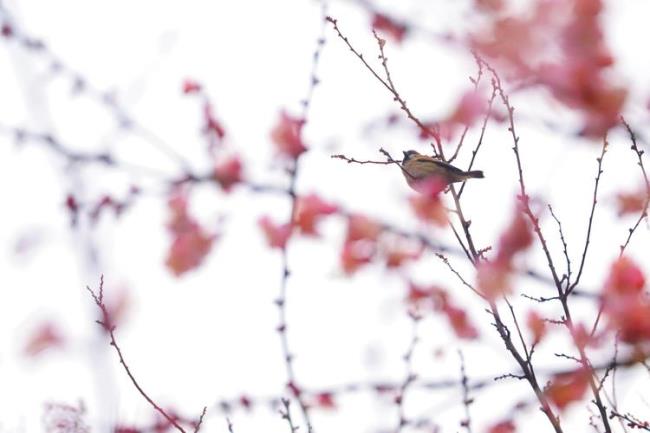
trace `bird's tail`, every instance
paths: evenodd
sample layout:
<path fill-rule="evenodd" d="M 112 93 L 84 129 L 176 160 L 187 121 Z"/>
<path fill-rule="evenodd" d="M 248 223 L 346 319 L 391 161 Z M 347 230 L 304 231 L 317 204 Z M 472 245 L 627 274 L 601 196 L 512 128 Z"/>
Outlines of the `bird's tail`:
<path fill-rule="evenodd" d="M 479 170 L 474 170 L 476 171 L 469 171 L 465 173 L 467 178 L 484 178 L 484 174 L 483 171 Z"/>

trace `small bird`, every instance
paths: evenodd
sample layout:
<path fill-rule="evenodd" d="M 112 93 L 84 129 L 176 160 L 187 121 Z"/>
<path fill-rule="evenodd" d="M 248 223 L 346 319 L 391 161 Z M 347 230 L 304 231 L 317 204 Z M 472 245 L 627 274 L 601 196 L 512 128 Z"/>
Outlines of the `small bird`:
<path fill-rule="evenodd" d="M 484 178 L 483 171 L 478 170 L 470 171 L 464 171 L 450 164 L 429 156 L 423 155 L 413 150 L 403 151 L 404 156 L 401 167 L 408 184 L 410 187 L 419 192 L 424 192 L 423 181 L 431 178 L 438 177 L 444 180 L 448 184 L 465 181 L 471 178 Z"/>

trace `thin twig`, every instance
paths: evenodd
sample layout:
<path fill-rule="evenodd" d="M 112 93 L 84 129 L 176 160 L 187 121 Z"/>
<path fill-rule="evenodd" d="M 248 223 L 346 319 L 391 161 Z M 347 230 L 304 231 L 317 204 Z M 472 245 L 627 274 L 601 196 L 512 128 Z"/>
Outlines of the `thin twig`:
<path fill-rule="evenodd" d="M 650 182 L 643 162 L 643 158 L 644 151 L 638 147 L 635 133 L 633 131 L 629 125 L 621 115 L 621 121 L 629 135 L 632 143 L 631 148 L 636 154 L 638 161 L 637 163 L 641 170 L 645 182 L 646 194 L 646 198 L 643 209 L 633 227 L 628 230 L 628 235 L 624 244 L 620 246 L 620 252 L 619 256 L 622 256 L 625 250 L 629 244 L 633 235 L 643 219 L 647 218 L 648 214 L 648 209 L 650 205 Z"/>
<path fill-rule="evenodd" d="M 621 419 L 625 421 L 629 427 L 634 428 L 645 431 L 650 431 L 650 422 L 646 421 L 642 421 L 629 413 L 625 414 L 622 414 L 614 410 L 610 411 L 612 418 L 616 417 Z"/>
<path fill-rule="evenodd" d="M 439 133 L 435 130 L 427 126 L 418 118 L 414 115 L 408 107 L 406 102 L 397 91 L 392 83 L 392 78 L 387 72 L 387 79 L 382 78 L 376 70 L 367 62 L 362 53 L 358 52 L 350 42 L 348 37 L 344 36 L 338 26 L 337 20 L 331 17 L 327 17 L 327 21 L 331 23 L 339 38 L 347 45 L 350 50 L 363 64 L 371 73 L 392 95 L 395 101 L 399 103 L 400 107 L 405 113 L 409 119 L 415 123 L 421 131 L 435 139 L 439 150 L 442 148 Z M 387 60 L 383 53 L 383 47 L 384 43 L 382 39 L 375 35 L 381 50 L 380 58 L 385 69 L 387 71 L 386 64 Z"/>
<path fill-rule="evenodd" d="M 461 383 L 463 401 L 462 402 L 464 407 L 465 413 L 465 418 L 460 424 L 465 427 L 468 433 L 472 433 L 471 423 L 471 419 L 470 406 L 474 400 L 469 396 L 468 379 L 466 372 L 465 361 L 463 356 L 462 351 L 458 350 L 460 361 Z"/>
<path fill-rule="evenodd" d="M 412 323 L 411 332 L 411 339 L 406 352 L 403 357 L 405 366 L 405 377 L 399 387 L 398 394 L 396 397 L 396 401 L 398 412 L 398 423 L 396 431 L 400 432 L 408 423 L 405 413 L 404 400 L 407 390 L 417 378 L 417 376 L 413 370 L 413 355 L 418 342 L 419 342 L 418 333 L 418 326 L 421 318 L 416 311 L 408 312 Z"/>
<path fill-rule="evenodd" d="M 286 420 L 288 424 L 290 429 L 290 433 L 295 433 L 300 427 L 296 426 L 292 418 L 290 410 L 290 400 L 283 398 L 281 401 L 283 407 L 284 408 L 280 410 L 280 414 L 284 420 Z"/>
<path fill-rule="evenodd" d="M 186 433 L 184 429 L 178 423 L 175 418 L 170 415 L 157 404 L 143 389 L 134 376 L 125 360 L 114 334 L 115 327 L 112 323 L 109 313 L 103 299 L 103 291 L 104 279 L 102 274 L 100 281 L 98 292 L 97 294 L 88 286 L 85 287 L 91 295 L 95 303 L 100 310 L 102 318 L 96 321 L 108 334 L 110 338 L 110 344 L 115 350 L 118 356 L 120 363 L 131 381 L 142 397 L 173 426 L 181 433 Z M 204 408 L 203 415 L 206 409 Z M 200 422 L 197 426 L 200 427 Z M 202 414 L 201 421 L 203 416 Z"/>
<path fill-rule="evenodd" d="M 207 409 L 207 406 L 205 406 L 194 429 L 194 433 L 198 433 L 202 425 L 204 417 L 205 417 Z"/>
<path fill-rule="evenodd" d="M 567 295 L 571 294 L 571 293 L 579 283 L 584 267 L 586 257 L 590 241 L 591 232 L 595 210 L 597 205 L 598 189 L 601 176 L 603 172 L 602 165 L 604 157 L 607 151 L 608 145 L 607 136 L 604 136 L 603 140 L 603 144 L 600 156 L 597 160 L 598 164 L 598 168 L 597 175 L 595 179 L 594 189 L 592 201 L 592 205 L 589 218 L 587 232 L 579 270 L 575 280 L 566 291 Z"/>
<path fill-rule="evenodd" d="M 447 257 L 440 253 L 436 252 L 435 255 L 452 271 L 465 287 L 469 288 L 473 292 L 480 297 L 487 300 L 486 296 L 479 291 L 472 285 L 468 283 L 456 269 L 452 266 Z"/>
<path fill-rule="evenodd" d="M 520 327 L 513 307 L 508 298 L 504 296 L 504 299 L 508 307 L 519 338 L 523 349 L 526 356 L 526 359 L 529 365 L 532 368 L 531 364 L 532 348 L 530 353 L 527 346 L 527 345 Z"/>
<path fill-rule="evenodd" d="M 494 101 L 497 95 L 496 89 L 493 85 L 492 89 L 492 93 L 488 102 L 488 106 L 486 114 L 483 121 L 479 138 L 476 147 L 472 150 L 472 154 L 470 162 L 467 171 L 471 171 L 473 167 L 476 157 L 482 145 L 488 121 L 490 117 Z M 466 180 L 461 186 L 458 194 L 460 198 L 464 190 L 466 184 Z"/>
<path fill-rule="evenodd" d="M 563 246 L 563 253 L 565 257 L 566 265 L 567 270 L 565 275 L 563 276 L 562 280 L 566 281 L 566 286 L 568 287 L 570 283 L 571 279 L 571 262 L 570 258 L 568 254 L 568 246 L 563 232 L 562 225 L 559 219 L 555 214 L 551 205 L 549 203 L 548 208 L 553 218 L 556 222 L 558 226 L 559 235 Z"/>

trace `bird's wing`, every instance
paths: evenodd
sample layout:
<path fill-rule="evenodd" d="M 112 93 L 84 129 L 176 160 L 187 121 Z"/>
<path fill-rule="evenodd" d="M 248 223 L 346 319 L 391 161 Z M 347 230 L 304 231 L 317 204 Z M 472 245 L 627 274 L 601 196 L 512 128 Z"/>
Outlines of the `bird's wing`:
<path fill-rule="evenodd" d="M 456 174 L 454 175 L 462 176 L 466 174 L 464 171 L 448 163 L 430 157 L 424 156 L 415 158 L 419 162 L 434 164 L 444 169 L 446 172 Z"/>

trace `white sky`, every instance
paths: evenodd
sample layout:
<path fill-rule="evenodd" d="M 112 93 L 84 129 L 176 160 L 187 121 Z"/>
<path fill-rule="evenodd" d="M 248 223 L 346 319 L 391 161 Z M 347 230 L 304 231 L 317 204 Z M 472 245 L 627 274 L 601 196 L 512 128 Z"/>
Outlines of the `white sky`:
<path fill-rule="evenodd" d="M 148 194 L 118 220 L 106 214 L 97 228 L 71 231 L 62 204 L 68 191 L 93 201 L 106 192 L 122 197 L 131 182 L 159 192 L 155 178 L 92 166 L 74 171 L 42 146 L 29 144 L 19 148 L 4 134 L 0 138 L 0 197 L 4 200 L 0 232 L 0 431 L 40 431 L 43 401 L 85 402 L 93 431 L 105 431 L 113 421 L 146 423 L 152 410 L 131 386 L 94 322 L 96 312 L 83 286 L 95 286 L 103 272 L 109 296 L 126 289 L 132 302 L 117 335 L 132 369 L 145 389 L 163 405 L 173 405 L 190 416 L 226 397 L 279 395 L 286 380 L 276 327 L 280 269 L 279 253 L 267 249 L 255 221 L 265 213 L 282 220 L 289 211 L 286 199 L 238 190 L 228 197 L 210 185 L 194 189 L 191 208 L 206 227 L 217 227 L 225 214 L 224 233 L 200 270 L 177 280 L 163 266 L 168 240 L 164 194 Z M 249 178 L 280 185 L 284 180 L 268 136 L 281 108 L 297 111 L 308 87 L 311 56 L 321 28 L 319 3 L 303 0 L 204 2 L 4 0 L 3 4 L 21 29 L 43 38 L 52 51 L 99 89 L 113 90 L 131 115 L 189 160 L 199 172 L 211 168 L 200 133 L 201 115 L 198 101 L 180 95 L 181 82 L 188 76 L 203 82 L 228 133 L 227 146 L 243 154 Z M 289 258 L 294 273 L 288 287 L 287 320 L 298 382 L 310 389 L 371 380 L 401 381 L 405 373 L 402 358 L 411 333 L 403 302 L 404 279 L 374 265 L 347 279 L 338 268 L 338 252 L 345 226 L 336 216 L 322 226 L 322 239 L 292 241 Z M 305 136 L 311 151 L 302 159 L 299 192 L 315 192 L 346 207 L 412 230 L 430 230 L 416 222 L 405 202 L 409 192 L 398 171 L 385 166 L 354 166 L 328 158 L 331 153 L 378 159 L 379 146 L 397 154 L 408 148 L 427 149 L 408 132 L 376 130 L 364 134 L 365 126 L 399 108 L 329 28 L 317 75 L 323 83 L 315 91 Z M 71 80 L 51 74 L 44 59 L 3 40 L 0 46 L 0 124 L 50 132 L 79 150 L 109 149 L 122 160 L 175 175 L 176 165 L 141 136 L 119 132 L 109 111 L 86 96 L 70 96 Z M 572 129 L 556 102 L 540 96 L 513 96 L 521 120 L 518 125 L 529 190 L 533 195 L 552 203 L 564 226 L 574 264 L 582 248 L 599 146 L 541 126 L 538 115 Z M 413 111 L 425 118 L 447 113 L 474 73 L 471 57 L 456 48 L 435 45 L 418 33 L 399 47 L 389 41 L 387 50 L 394 79 Z M 506 128 L 491 124 L 477 166 L 485 171 L 486 179 L 469 185 L 463 201 L 479 245 L 493 244 L 510 217 L 516 189 L 514 161 Z M 615 192 L 640 185 L 639 171 L 624 133 L 612 132 L 584 286 L 597 290 L 633 219 L 618 220 L 612 205 Z M 618 59 L 617 77 L 634 89 L 626 114 L 634 126 L 648 125 L 649 61 L 642 42 L 650 39 L 648 3 L 622 0 L 607 5 L 607 37 Z M 429 254 L 407 271 L 419 282 L 445 285 L 481 329 L 482 340 L 461 346 L 471 379 L 515 369 L 477 298 L 464 290 L 441 263 Z M 371 432 L 393 428 L 398 418 L 393 406 L 370 393 L 341 398 L 337 412 L 314 412 L 315 431 Z M 443 318 L 437 316 L 423 321 L 413 369 L 427 379 L 459 377 L 458 344 Z M 438 32 L 463 30 L 463 6 L 411 1 L 383 5 Z M 477 429 L 506 415 L 515 400 L 533 395 L 523 383 L 492 387 L 475 395 L 472 414 Z M 459 391 L 408 395 L 408 415 L 428 414 L 452 433 L 463 416 Z M 351 2 L 331 2 L 328 11 L 367 58 L 374 59 L 376 51 L 366 11 Z M 66 335 L 67 347 L 28 360 L 21 353 L 26 338 L 44 319 L 58 322 Z M 621 373 L 621 407 L 647 414 L 648 373 Z M 279 414 L 264 410 L 232 415 L 236 433 L 288 431 Z M 648 272 L 648 227 L 643 223 L 628 250 Z M 533 407 L 516 419 L 522 431 L 545 431 L 547 421 Z M 541 347 L 539 363 L 567 366 L 552 357 L 554 348 L 568 346 L 559 336 Z M 588 431 L 584 411 L 568 411 L 565 431 Z M 225 418 L 213 409 L 206 420 L 205 431 L 226 431 Z M 559 261 L 560 245 L 551 218 L 542 219 Z M 33 248 L 17 256 L 14 246 L 20 239 L 34 240 Z M 526 279 L 520 285 L 530 294 L 549 293 Z M 452 244 L 452 234 L 436 229 L 429 236 Z M 454 264 L 473 281 L 473 275 L 461 258 L 453 257 Z M 537 250 L 527 261 L 534 269 L 544 269 Z M 594 312 L 575 300 L 577 317 Z M 558 317 L 560 306 L 547 306 L 544 313 Z M 517 311 L 524 315 L 530 304 L 516 300 Z M 466 151 L 457 162 L 464 167 L 471 156 Z"/>

